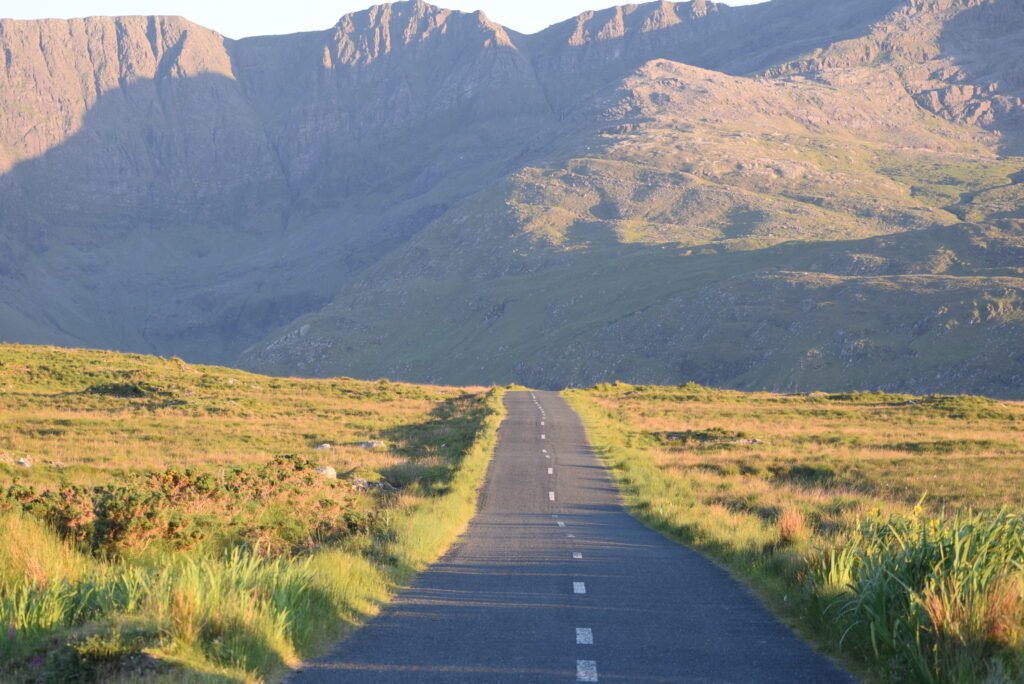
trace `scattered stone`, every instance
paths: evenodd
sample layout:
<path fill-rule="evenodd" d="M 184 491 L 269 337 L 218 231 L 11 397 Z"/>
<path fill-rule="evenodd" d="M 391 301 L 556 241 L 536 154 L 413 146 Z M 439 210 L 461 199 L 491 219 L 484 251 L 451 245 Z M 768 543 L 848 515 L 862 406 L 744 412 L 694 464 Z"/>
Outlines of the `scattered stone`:
<path fill-rule="evenodd" d="M 375 488 L 385 492 L 390 493 L 398 492 L 399 490 L 388 482 L 383 480 L 376 482 L 370 482 L 365 479 L 356 477 L 352 479 L 353 488 L 357 491 L 365 492 Z"/>
<path fill-rule="evenodd" d="M 316 469 L 316 472 L 322 476 L 327 479 L 337 479 L 337 473 L 336 469 L 330 466 L 321 466 Z"/>
<path fill-rule="evenodd" d="M 33 464 L 32 459 L 25 457 L 16 460 L 16 465 L 25 468 L 30 468 Z"/>
<path fill-rule="evenodd" d="M 370 441 L 365 441 L 360 444 L 361 448 L 369 450 L 376 450 L 385 449 L 387 446 L 386 442 L 379 440 L 368 440 Z"/>
<path fill-rule="evenodd" d="M 324 450 L 333 448 L 333 445 L 330 443 L 323 443 L 318 445 L 314 448 L 317 450 Z"/>

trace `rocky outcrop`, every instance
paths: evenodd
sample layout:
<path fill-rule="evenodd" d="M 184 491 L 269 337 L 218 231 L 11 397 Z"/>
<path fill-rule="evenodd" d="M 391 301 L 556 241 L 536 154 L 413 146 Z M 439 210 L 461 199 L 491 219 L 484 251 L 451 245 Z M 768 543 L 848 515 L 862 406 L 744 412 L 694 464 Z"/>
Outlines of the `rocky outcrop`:
<path fill-rule="evenodd" d="M 888 64 L 899 72 L 905 88 L 923 108 L 956 123 L 981 126 L 1001 134 L 1006 151 L 1019 154 L 1024 150 L 1024 81 L 1019 47 L 1024 41 L 1024 4 L 1002 0 L 913 0 L 901 4 L 861 37 L 837 43 L 799 60 L 768 70 L 771 76 L 802 75 L 828 80 L 835 74 L 854 68 Z"/>

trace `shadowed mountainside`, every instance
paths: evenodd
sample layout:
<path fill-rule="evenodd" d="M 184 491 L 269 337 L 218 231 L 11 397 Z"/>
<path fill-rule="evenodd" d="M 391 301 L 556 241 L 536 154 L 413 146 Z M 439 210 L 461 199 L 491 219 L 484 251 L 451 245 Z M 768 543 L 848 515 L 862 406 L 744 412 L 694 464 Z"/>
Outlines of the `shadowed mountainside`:
<path fill-rule="evenodd" d="M 143 17 L 0 23 L 0 336 L 8 340 L 111 347 L 246 365 L 278 373 L 376 375 L 445 382 L 525 381 L 545 387 L 615 378 L 664 382 L 691 379 L 750 388 L 867 387 L 1019 394 L 1024 363 L 1012 350 L 1020 335 L 1022 186 L 1021 111 L 1018 42 L 1024 23 L 1020 3 L 997 0 L 875 0 L 859 3 L 782 0 L 741 8 L 698 0 L 634 5 L 591 12 L 525 37 L 484 17 L 406 1 L 349 15 L 328 31 L 231 41 L 180 18 Z"/>

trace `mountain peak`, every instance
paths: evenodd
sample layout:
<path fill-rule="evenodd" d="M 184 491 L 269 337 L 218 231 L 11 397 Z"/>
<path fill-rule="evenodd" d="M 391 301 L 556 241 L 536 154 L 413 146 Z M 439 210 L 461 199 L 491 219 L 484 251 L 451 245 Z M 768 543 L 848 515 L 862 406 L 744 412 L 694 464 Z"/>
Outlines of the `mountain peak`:
<path fill-rule="evenodd" d="M 459 36 L 466 36 L 484 46 L 496 46 L 512 47 L 512 42 L 504 27 L 492 21 L 479 11 L 471 13 L 445 9 L 421 0 L 404 0 L 397 2 L 376 5 L 364 10 L 343 16 L 336 25 L 337 55 L 335 60 L 344 63 L 369 63 L 401 46 L 427 43 L 440 36 L 447 36 L 454 32 Z"/>

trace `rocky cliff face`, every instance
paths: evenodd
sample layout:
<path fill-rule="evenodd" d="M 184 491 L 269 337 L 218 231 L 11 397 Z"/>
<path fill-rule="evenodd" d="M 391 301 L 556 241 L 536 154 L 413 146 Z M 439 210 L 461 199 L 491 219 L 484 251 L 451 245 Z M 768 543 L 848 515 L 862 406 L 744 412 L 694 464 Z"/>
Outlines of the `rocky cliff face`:
<path fill-rule="evenodd" d="M 924 109 L 961 124 L 978 125 L 999 133 L 1008 152 L 1020 154 L 1024 149 L 1024 83 L 1019 46 L 1024 40 L 1024 7 L 1021 3 L 996 0 L 915 0 L 900 5 L 861 37 L 837 43 L 795 62 L 772 69 L 772 75 L 799 74 L 827 80 L 852 68 L 886 65 L 899 73 L 904 86 Z"/>
<path fill-rule="evenodd" d="M 178 17 L 141 17 L 29 22 L 0 20 L 0 338 L 112 347 L 229 363 L 237 360 L 278 372 L 381 374 L 445 381 L 529 380 L 549 385 L 622 375 L 671 381 L 699 361 L 706 380 L 784 382 L 774 366 L 804 353 L 791 338 L 789 356 L 669 362 L 683 353 L 665 331 L 709 324 L 722 335 L 732 324 L 701 309 L 786 281 L 743 276 L 733 293 L 703 291 L 684 307 L 664 305 L 699 280 L 708 254 L 722 250 L 719 272 L 748 273 L 745 264 L 772 269 L 774 245 L 789 240 L 830 243 L 946 227 L 967 220 L 1006 233 L 1020 221 L 1020 162 L 1012 156 L 1021 132 L 1019 51 L 1024 9 L 1010 0 L 781 0 L 740 8 L 704 0 L 645 3 L 585 13 L 532 36 L 517 35 L 478 13 L 451 12 L 417 0 L 378 6 L 347 16 L 326 31 L 231 41 Z M 941 294 L 902 283 L 908 306 L 932 307 Z M 836 288 L 803 288 L 800 300 L 831 297 Z M 782 298 L 786 315 L 799 320 L 797 299 Z M 851 262 L 873 264 L 881 257 L 853 252 Z M 798 259 L 796 274 L 814 270 Z"/>

